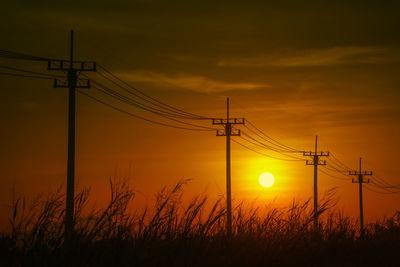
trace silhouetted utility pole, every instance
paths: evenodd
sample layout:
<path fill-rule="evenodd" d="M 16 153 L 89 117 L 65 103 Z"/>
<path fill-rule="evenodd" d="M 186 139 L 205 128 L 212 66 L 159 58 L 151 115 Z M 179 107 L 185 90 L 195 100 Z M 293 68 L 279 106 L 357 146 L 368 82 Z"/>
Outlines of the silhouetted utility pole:
<path fill-rule="evenodd" d="M 318 209 L 318 189 L 317 185 L 318 169 L 318 165 L 326 165 L 326 161 L 320 161 L 319 157 L 329 156 L 329 152 L 321 152 L 323 151 L 318 152 L 317 149 L 318 140 L 318 136 L 316 136 L 315 143 L 315 151 L 303 152 L 303 156 L 308 156 L 313 157 L 312 161 L 307 160 L 305 165 L 314 165 L 314 227 L 317 228 L 318 226 L 318 216 L 319 218 Z"/>
<path fill-rule="evenodd" d="M 76 88 L 90 88 L 90 81 L 86 79 L 78 79 L 77 75 L 78 72 L 91 71 L 96 71 L 96 65 L 94 62 L 74 61 L 73 58 L 73 52 L 74 34 L 71 29 L 70 42 L 70 61 L 62 60 L 48 60 L 48 70 L 52 70 L 63 71 L 67 73 L 67 77 L 66 81 L 61 81 L 57 79 L 54 80 L 54 88 L 69 88 L 69 100 L 68 123 L 68 150 L 67 175 L 66 209 L 65 218 L 65 241 L 70 240 L 74 227 L 74 185 L 75 163 L 75 116 Z"/>
<path fill-rule="evenodd" d="M 217 136 L 226 136 L 226 189 L 227 211 L 227 219 L 226 223 L 227 233 L 230 237 L 232 233 L 232 226 L 231 191 L 231 160 L 230 137 L 233 136 L 240 136 L 240 130 L 236 129 L 232 129 L 232 125 L 239 124 L 244 124 L 244 118 L 229 118 L 229 98 L 227 98 L 227 119 L 213 119 L 213 125 L 224 125 L 224 131 L 217 130 Z"/>
<path fill-rule="evenodd" d="M 372 171 L 362 171 L 362 159 L 360 156 L 359 167 L 359 171 L 349 171 L 349 175 L 359 176 L 355 180 L 353 177 L 352 182 L 354 183 L 358 183 L 359 185 L 359 196 L 360 216 L 360 235 L 363 235 L 364 231 L 363 205 L 362 190 L 362 184 L 364 183 L 368 183 L 371 181 L 368 179 L 364 179 L 364 176 L 370 176 L 372 175 Z"/>

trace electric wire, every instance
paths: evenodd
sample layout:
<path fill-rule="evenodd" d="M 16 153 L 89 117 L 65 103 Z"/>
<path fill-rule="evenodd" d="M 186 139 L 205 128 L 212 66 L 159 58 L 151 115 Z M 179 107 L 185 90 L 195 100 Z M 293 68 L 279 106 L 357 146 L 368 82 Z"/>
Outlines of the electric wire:
<path fill-rule="evenodd" d="M 139 119 L 155 124 L 172 128 L 187 130 L 194 131 L 209 131 L 209 130 L 194 128 L 190 128 L 172 125 L 165 123 L 145 118 L 127 111 L 110 104 L 84 92 L 81 90 L 77 90 L 80 94 L 84 95 L 89 98 L 108 107 L 135 118 Z"/>
<path fill-rule="evenodd" d="M 346 169 L 353 171 L 354 169 L 349 167 L 337 158 L 334 153 L 331 152 L 330 155 L 331 157 L 329 158 L 333 158 L 331 159 L 337 162 L 337 163 Z"/>
<path fill-rule="evenodd" d="M 206 119 L 213 119 L 211 118 L 202 116 L 188 112 L 185 111 L 178 108 L 176 108 L 154 98 L 150 96 L 138 89 L 134 87 L 111 72 L 111 71 L 108 70 L 103 66 L 99 64 L 97 66 L 114 78 L 116 79 L 130 88 L 135 91 L 147 98 L 156 102 L 159 104 L 176 111 L 182 113 L 196 117 Z"/>
<path fill-rule="evenodd" d="M 241 131 L 242 134 L 251 139 L 251 140 L 247 140 L 249 139 L 242 137 L 244 136 L 240 136 L 240 138 L 252 144 L 262 148 L 264 149 L 268 149 L 278 153 L 287 157 L 303 161 L 305 161 L 304 159 L 290 155 L 288 155 L 267 145 L 255 139 L 247 134 L 243 131 Z M 251 141 L 252 139 L 254 141 Z"/>
<path fill-rule="evenodd" d="M 181 118 L 196 120 L 205 119 L 209 119 L 207 118 L 201 118 L 186 114 L 182 112 L 178 112 L 168 107 L 163 106 L 148 99 L 144 97 L 133 92 L 129 89 L 124 86 L 123 86 L 106 76 L 100 72 L 97 72 L 97 74 L 117 86 L 123 90 L 136 97 L 151 104 L 152 105 L 157 107 L 159 108 L 155 108 L 147 105 L 143 103 L 137 102 L 144 106 L 146 106 L 149 108 L 153 108 L 158 110 L 158 111 L 166 113 L 172 115 L 178 116 Z M 160 111 L 159 107 L 160 108 L 162 109 Z"/>
<path fill-rule="evenodd" d="M 131 101 L 128 100 L 130 99 L 126 99 L 122 96 L 119 96 L 111 92 L 107 92 L 107 91 L 100 88 L 95 85 L 94 84 L 93 88 L 113 98 L 132 106 L 140 108 L 146 111 L 150 112 L 154 114 L 173 121 L 183 124 L 191 126 L 205 129 L 207 131 L 215 131 L 216 129 L 209 127 L 204 126 L 186 122 L 182 121 L 169 117 L 157 112 L 147 109 L 136 104 Z"/>
<path fill-rule="evenodd" d="M 257 127 L 250 121 L 246 119 L 246 123 L 247 123 L 267 138 L 269 139 L 268 143 L 269 142 L 274 144 L 275 141 L 276 145 L 288 150 L 292 150 L 294 152 L 298 152 L 302 153 L 304 151 L 300 151 L 297 149 L 295 149 L 286 145 L 285 145 L 278 141 L 266 134 Z"/>
<path fill-rule="evenodd" d="M 230 140 L 234 142 L 235 143 L 236 143 L 245 148 L 256 153 L 264 156 L 267 157 L 279 160 L 286 161 L 299 161 L 301 160 L 291 159 L 285 159 L 269 155 L 262 152 L 257 151 L 237 141 L 233 139 Z"/>
<path fill-rule="evenodd" d="M 368 184 L 367 184 L 365 188 L 370 191 L 381 194 L 399 194 L 400 192 L 386 192 L 378 191 L 369 187 Z"/>
<path fill-rule="evenodd" d="M 59 78 L 64 78 L 64 76 L 51 74 L 47 73 L 38 72 L 27 70 L 17 68 L 8 66 L 0 65 L 1 70 L 2 69 L 6 69 L 21 72 L 32 74 L 41 75 L 50 77 Z"/>
<path fill-rule="evenodd" d="M 277 149 L 279 149 L 283 150 L 287 153 L 299 153 L 303 151 L 291 150 L 290 150 L 285 147 L 280 146 L 272 142 L 261 135 L 247 126 L 248 125 L 244 124 L 244 127 L 257 136 L 263 140 L 277 147 Z M 246 122 L 248 122 L 247 119 Z"/>
<path fill-rule="evenodd" d="M 137 107 L 148 112 L 176 122 L 188 125 L 205 129 L 212 131 L 217 130 L 213 128 L 186 122 L 181 121 L 176 119 L 177 118 L 186 119 L 179 116 L 177 116 L 173 114 L 166 114 L 161 110 L 152 108 L 152 107 L 147 106 L 143 106 L 143 103 L 141 103 L 131 98 L 121 94 L 118 92 L 92 79 L 91 81 L 96 85 L 92 87 L 99 91 L 120 101 L 132 106 Z"/>
<path fill-rule="evenodd" d="M 373 176 L 371 177 L 374 177 L 377 181 L 377 182 L 381 183 L 383 187 L 388 188 L 393 188 L 400 189 L 400 185 L 393 185 L 388 182 L 382 178 L 381 178 L 374 172 Z"/>
<path fill-rule="evenodd" d="M 276 152 L 287 152 L 287 150 L 283 150 L 279 149 L 276 148 L 266 144 L 258 140 L 257 140 L 249 135 L 244 131 L 242 129 L 241 133 L 251 139 L 256 142 L 261 146 L 268 149 L 272 150 Z"/>
<path fill-rule="evenodd" d="M 332 165 L 329 165 L 325 166 L 325 167 L 333 171 L 335 171 L 339 173 L 343 173 L 341 174 L 345 173 L 348 173 L 348 171 L 338 169 L 334 166 Z"/>
<path fill-rule="evenodd" d="M 383 187 L 375 182 L 375 181 L 371 179 L 370 182 L 370 184 L 377 188 L 384 190 L 388 192 L 395 193 L 400 192 L 400 190 L 395 190 Z"/>
<path fill-rule="evenodd" d="M 17 52 L 10 51 L 8 50 L 4 50 L 0 49 L 0 57 L 5 58 L 16 59 L 21 60 L 40 61 L 57 60 L 55 59 L 47 58 L 35 56 L 30 55 Z"/>
<path fill-rule="evenodd" d="M 28 78 L 45 79 L 49 80 L 53 80 L 55 79 L 51 77 L 37 76 L 31 75 L 27 75 L 15 73 L 4 72 L 0 72 L 0 75 L 14 76 L 19 77 Z"/>
<path fill-rule="evenodd" d="M 342 165 L 338 164 L 335 160 L 334 162 L 329 156 L 327 159 L 327 161 L 330 165 L 335 167 L 337 169 L 343 172 L 345 172 L 354 171 L 354 170 L 346 168 L 345 169 Z"/>
<path fill-rule="evenodd" d="M 155 114 L 157 114 L 161 116 L 165 116 L 170 117 L 184 119 L 189 119 L 189 118 L 172 113 L 149 106 L 138 101 L 130 97 L 124 95 L 115 90 L 112 89 L 100 83 L 93 79 L 90 80 L 96 85 L 107 91 L 112 94 L 116 97 L 120 98 L 121 101 L 129 101 L 131 105 L 133 105 L 139 108 Z M 208 128 L 212 129 L 213 128 L 207 127 Z"/>
<path fill-rule="evenodd" d="M 325 170 L 319 169 L 319 171 L 320 171 L 326 175 L 331 177 L 335 179 L 341 180 L 345 180 L 348 181 L 349 179 L 350 178 L 345 178 L 339 177 L 332 175 L 327 172 L 323 171 Z"/>

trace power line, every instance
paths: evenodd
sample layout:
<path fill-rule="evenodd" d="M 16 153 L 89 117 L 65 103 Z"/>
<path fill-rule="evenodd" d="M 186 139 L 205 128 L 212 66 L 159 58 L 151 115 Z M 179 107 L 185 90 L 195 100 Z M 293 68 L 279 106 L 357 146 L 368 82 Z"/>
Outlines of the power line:
<path fill-rule="evenodd" d="M 279 149 L 285 151 L 287 153 L 298 153 L 301 151 L 293 150 L 289 150 L 285 147 L 283 147 L 272 142 L 261 135 L 255 131 L 245 125 L 246 130 L 247 129 L 254 134 L 263 140 L 277 147 L 276 149 Z"/>
<path fill-rule="evenodd" d="M 384 187 L 377 183 L 376 182 L 376 181 L 371 180 L 371 186 L 375 186 L 373 187 L 378 188 L 386 191 L 391 193 L 395 193 L 400 192 L 400 190 L 395 190 Z"/>
<path fill-rule="evenodd" d="M 164 123 L 148 119 L 134 114 L 114 106 L 103 101 L 95 97 L 85 93 L 80 90 L 78 90 L 79 93 L 84 95 L 94 100 L 95 101 L 100 103 L 108 107 L 118 111 L 120 112 L 136 118 L 139 119 L 152 123 L 159 125 L 168 127 L 173 128 L 186 130 L 197 131 L 209 131 L 211 130 L 201 129 L 189 128 L 171 125 Z"/>
<path fill-rule="evenodd" d="M 97 87 L 98 90 L 100 90 L 105 93 L 107 93 L 103 91 L 105 90 L 109 93 L 106 94 L 112 94 L 112 97 L 118 98 L 120 101 L 129 102 L 128 104 L 129 104 L 149 112 L 165 117 L 170 117 L 184 119 L 192 119 L 187 117 L 168 112 L 149 106 L 138 101 L 134 99 L 124 95 L 115 90 L 112 89 L 100 83 L 95 80 L 91 79 L 92 82 L 102 88 L 103 89 L 101 89 Z"/>
<path fill-rule="evenodd" d="M 250 126 L 251 126 L 267 138 L 273 141 L 266 140 L 266 141 L 271 143 L 277 146 L 279 146 L 287 150 L 292 150 L 292 152 L 297 152 L 301 153 L 304 151 L 300 151 L 296 149 L 295 149 L 283 144 L 282 143 L 278 141 L 266 134 L 258 128 L 252 123 L 250 121 L 246 120 Z M 275 142 L 276 144 L 272 143 Z"/>
<path fill-rule="evenodd" d="M 331 166 L 337 170 L 341 172 L 348 172 L 350 170 L 352 169 L 343 168 L 343 166 L 338 164 L 337 162 L 330 160 L 332 159 L 327 159 L 327 161 L 329 164 Z"/>
<path fill-rule="evenodd" d="M 214 131 L 215 129 L 213 128 L 195 124 L 182 121 L 169 117 L 153 111 L 152 110 L 144 109 L 145 110 L 152 113 L 160 116 L 169 120 L 170 120 L 183 124 L 196 127 L 205 129 L 209 131 Z M 129 100 L 126 100 L 115 97 L 111 94 L 95 86 L 93 86 L 93 88 L 105 94 L 123 102 L 128 104 L 132 104 Z M 133 106 L 141 108 L 140 106 L 133 104 L 133 105 Z"/>
<path fill-rule="evenodd" d="M 193 116 L 183 112 L 177 111 L 169 107 L 164 106 L 152 100 L 150 100 L 134 92 L 128 87 L 128 88 L 119 84 L 119 83 L 106 76 L 100 72 L 98 74 L 105 79 L 120 88 L 132 95 L 140 99 L 149 103 L 154 106 L 159 107 L 155 108 L 147 105 L 143 103 L 137 102 L 144 106 L 146 106 L 149 108 L 157 109 L 161 112 L 167 113 L 172 115 L 181 117 L 182 118 L 190 119 L 195 120 L 210 119 L 212 118 L 201 118 L 197 115 Z M 162 110 L 158 109 L 159 108 L 163 109 Z"/>
<path fill-rule="evenodd" d="M 144 107 L 139 104 L 133 100 L 125 96 L 121 95 L 117 92 L 113 90 L 106 87 L 103 87 L 107 90 L 106 91 L 96 86 L 93 86 L 93 88 L 113 98 L 132 106 L 137 107 L 151 113 L 176 122 L 183 124 L 200 128 L 206 129 L 210 131 L 214 131 L 215 129 L 213 128 L 195 124 L 182 121 L 150 109 Z"/>
<path fill-rule="evenodd" d="M 335 179 L 341 180 L 345 180 L 347 181 L 350 179 L 348 178 L 344 178 L 335 176 L 328 173 L 321 169 L 319 170 L 326 175 L 331 177 Z M 326 168 L 326 166 L 321 166 L 324 167 Z"/>
<path fill-rule="evenodd" d="M 368 183 L 365 188 L 370 191 L 381 194 L 399 194 L 400 192 L 384 192 L 375 190 L 369 187 Z"/>
<path fill-rule="evenodd" d="M 261 146 L 267 149 L 272 150 L 276 152 L 283 152 L 290 153 L 290 151 L 279 149 L 266 144 L 258 140 L 257 140 L 249 135 L 243 131 L 243 134 L 259 144 Z"/>
<path fill-rule="evenodd" d="M 280 154 L 291 158 L 296 159 L 303 161 L 305 160 L 291 155 L 288 155 L 265 144 L 261 142 L 250 136 L 244 132 L 242 130 L 242 133 L 246 136 L 251 139 L 251 140 L 249 140 L 241 136 L 239 137 L 246 141 L 256 146 L 260 147 L 264 149 L 268 149 Z"/>
<path fill-rule="evenodd" d="M 99 65 L 100 68 L 107 73 L 133 90 L 137 92 L 145 97 L 158 103 L 159 104 L 176 111 L 182 113 L 196 117 L 204 119 L 214 119 L 202 116 L 187 112 L 183 110 L 176 108 L 158 100 L 148 95 L 142 91 L 134 87 L 111 72 L 104 67 L 105 66 Z"/>
<path fill-rule="evenodd" d="M 0 72 L 0 75 L 15 76 L 17 77 L 30 78 L 43 79 L 50 80 L 48 79 L 52 80 L 55 78 L 49 77 L 40 76 L 28 75 L 14 73 L 4 72 Z"/>
<path fill-rule="evenodd" d="M 303 161 L 305 160 L 300 160 L 292 159 L 294 160 L 289 159 L 285 159 L 269 155 L 262 152 L 257 151 L 237 141 L 233 139 L 232 140 L 232 141 L 247 149 L 256 153 L 264 156 L 267 157 L 279 160 L 286 161 Z"/>
<path fill-rule="evenodd" d="M 348 170 L 355 170 L 349 167 L 337 158 L 334 153 L 331 153 L 331 159 L 335 160 L 335 161 L 343 167 Z"/>
<path fill-rule="evenodd" d="M 387 188 L 391 188 L 400 189 L 400 185 L 392 185 L 386 181 L 375 174 L 374 173 L 373 178 L 377 179 L 377 181 L 381 183 L 383 187 Z"/>
<path fill-rule="evenodd" d="M 16 59 L 21 60 L 40 61 L 44 61 L 53 60 L 55 59 L 41 57 L 35 56 L 30 55 L 17 52 L 15 52 L 7 50 L 0 50 L 0 57 L 5 58 Z"/>
<path fill-rule="evenodd" d="M 337 168 L 333 165 L 328 165 L 324 167 L 326 167 L 326 168 L 339 173 L 343 174 L 348 172 L 349 171 L 341 170 Z M 331 161 L 330 163 L 332 163 Z"/>
<path fill-rule="evenodd" d="M 64 76 L 50 74 L 48 73 L 37 72 L 28 70 L 21 69 L 13 67 L 6 66 L 2 65 L 0 65 L 0 68 L 5 69 L 12 70 L 16 71 L 21 72 L 32 74 L 40 75 L 45 76 L 59 78 L 63 77 Z"/>

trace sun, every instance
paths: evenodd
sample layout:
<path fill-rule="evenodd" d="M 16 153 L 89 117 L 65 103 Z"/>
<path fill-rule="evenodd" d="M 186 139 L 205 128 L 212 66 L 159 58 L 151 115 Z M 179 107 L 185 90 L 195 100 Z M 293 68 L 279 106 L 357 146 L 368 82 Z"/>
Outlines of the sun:
<path fill-rule="evenodd" d="M 266 188 L 267 188 L 271 187 L 274 183 L 274 177 L 271 173 L 265 172 L 259 176 L 259 181 L 260 185 Z"/>

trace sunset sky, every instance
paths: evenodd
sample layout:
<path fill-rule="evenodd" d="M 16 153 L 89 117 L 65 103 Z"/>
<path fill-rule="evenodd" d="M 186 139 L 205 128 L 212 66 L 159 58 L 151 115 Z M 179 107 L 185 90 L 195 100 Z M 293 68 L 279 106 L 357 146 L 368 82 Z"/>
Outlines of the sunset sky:
<path fill-rule="evenodd" d="M 365 158 L 365 167 L 392 184 L 400 185 L 398 156 L 400 129 L 400 26 L 398 1 L 340 1 L 317 3 L 306 1 L 131 1 L 114 0 L 108 4 L 101 1 L 85 1 L 74 4 L 69 1 L 7 1 L 0 12 L 1 49 L 44 57 L 69 59 L 69 31 L 74 28 L 76 59 L 95 61 L 152 97 L 189 112 L 209 117 L 225 117 L 226 97 L 230 97 L 232 116 L 245 118 L 269 135 L 286 145 L 301 150 L 313 150 L 315 135 L 319 136 L 319 149 L 332 152 L 348 166 L 357 170 L 359 157 Z M 155 193 L 165 185 L 170 186 L 182 179 L 192 179 L 184 191 L 188 197 L 205 192 L 213 198 L 225 194 L 225 139 L 212 132 L 194 132 L 162 127 L 138 120 L 102 105 L 82 95 L 78 95 L 76 129 L 76 188 L 91 187 L 93 201 L 103 203 L 108 197 L 108 179 L 112 177 L 127 178 L 137 191 L 136 200 L 139 206 L 152 202 Z M 68 89 L 53 88 L 53 81 L 0 75 L 1 146 L 0 161 L 0 196 L 1 224 L 5 224 L 14 184 L 17 196 L 31 196 L 54 189 L 66 182 Z M 281 161 L 261 156 L 232 142 L 232 195 L 235 202 L 256 200 L 259 205 L 274 203 L 285 206 L 294 198 L 305 200 L 312 197 L 313 183 L 313 167 L 301 162 Z M 319 173 L 319 195 L 336 186 L 340 200 L 337 207 L 349 215 L 358 216 L 358 186 L 349 180 L 340 180 Z M 367 222 L 400 210 L 400 194 L 381 194 L 364 190 L 364 211 Z M 0 65 L 46 72 L 47 63 L 0 59 Z M 268 189 L 261 188 L 257 178 L 264 171 L 275 175 L 275 185 Z M 126 105 L 118 105 L 124 110 L 150 118 L 158 118 Z M 90 94 L 112 103 L 118 103 L 91 89 L 84 89 Z M 279 156 L 271 151 L 254 148 L 267 154 Z M 212 126 L 210 122 L 203 122 L 205 126 Z M 338 173 L 323 169 L 332 175 Z"/>

